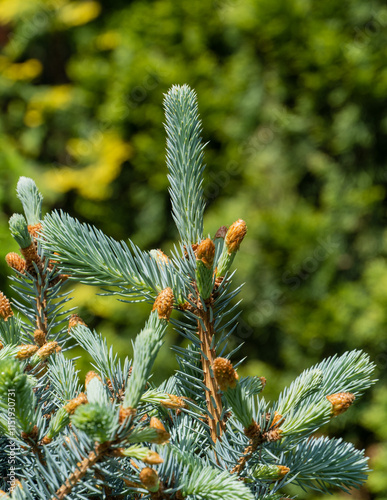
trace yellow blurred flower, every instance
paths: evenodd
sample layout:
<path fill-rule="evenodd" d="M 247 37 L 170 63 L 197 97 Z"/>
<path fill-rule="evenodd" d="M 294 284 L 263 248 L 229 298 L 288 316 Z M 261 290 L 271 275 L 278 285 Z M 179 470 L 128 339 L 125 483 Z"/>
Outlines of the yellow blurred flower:
<path fill-rule="evenodd" d="M 72 102 L 73 98 L 73 89 L 71 85 L 57 85 L 59 86 L 46 87 L 39 90 L 30 100 L 28 104 L 24 119 L 25 124 L 29 127 L 36 127 L 42 124 L 44 120 L 44 112 L 47 111 L 66 109 Z"/>
<path fill-rule="evenodd" d="M 26 113 L 24 117 L 24 122 L 26 126 L 31 127 L 31 128 L 40 126 L 43 122 L 44 121 L 42 112 L 40 110 L 32 109 L 31 109 L 26 111 Z"/>
<path fill-rule="evenodd" d="M 85 24 L 96 18 L 99 14 L 101 10 L 101 6 L 97 1 L 89 0 L 91 1 L 75 2 L 70 2 L 65 5 L 57 12 L 57 17 L 58 21 L 66 26 L 77 26 Z"/>
<path fill-rule="evenodd" d="M 81 163 L 87 162 L 88 164 L 82 168 L 76 168 L 68 166 L 51 170 L 45 174 L 45 181 L 48 188 L 58 192 L 66 192 L 72 189 L 78 190 L 79 194 L 86 198 L 99 200 L 107 198 L 110 194 L 110 184 L 119 174 L 122 167 L 122 163 L 131 156 L 132 148 L 122 140 L 116 132 L 112 131 L 98 132 L 88 140 L 76 138 L 70 140 L 67 145 L 67 150 L 75 160 Z"/>
<path fill-rule="evenodd" d="M 27 1 L 23 0 L 0 0 L 0 21 L 2 24 L 6 24 L 32 13 L 39 8 L 42 2 L 38 0 L 31 0 Z"/>
<path fill-rule="evenodd" d="M 30 80 L 34 78 L 40 74 L 42 70 L 42 65 L 40 61 L 36 59 L 30 59 L 24 62 L 20 63 L 12 63 L 5 57 L 1 57 L 0 64 L 1 72 L 2 76 L 9 79 L 14 81 L 25 80 Z"/>
<path fill-rule="evenodd" d="M 57 9 L 68 3 L 67 0 L 0 0 L 0 23 L 6 24 L 10 23 L 33 16 L 36 12 L 52 11 Z"/>
<path fill-rule="evenodd" d="M 73 90 L 71 85 L 60 85 L 47 88 L 40 92 L 36 94 L 31 98 L 30 103 L 32 107 L 44 109 L 63 109 L 67 107 L 70 103 L 73 97 L 72 90 Z"/>
<path fill-rule="evenodd" d="M 113 31 L 109 31 L 104 33 L 103 33 L 96 38 L 96 45 L 97 49 L 102 50 L 109 50 L 113 49 L 119 45 L 121 40 L 120 34 L 117 32 Z"/>

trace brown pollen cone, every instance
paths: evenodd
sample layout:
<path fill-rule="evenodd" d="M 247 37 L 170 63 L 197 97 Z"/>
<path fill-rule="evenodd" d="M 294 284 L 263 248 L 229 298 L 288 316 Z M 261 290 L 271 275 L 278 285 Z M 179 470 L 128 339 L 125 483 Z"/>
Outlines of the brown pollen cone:
<path fill-rule="evenodd" d="M 159 319 L 169 320 L 173 307 L 174 297 L 172 289 L 169 287 L 167 287 L 158 294 L 154 303 L 152 310 L 153 311 L 157 310 L 158 315 Z"/>
<path fill-rule="evenodd" d="M 24 273 L 26 268 L 26 262 L 20 255 L 15 252 L 11 252 L 6 255 L 5 259 L 9 267 L 21 273 Z"/>
<path fill-rule="evenodd" d="M 65 405 L 65 409 L 70 415 L 73 414 L 77 407 L 83 404 L 87 404 L 88 403 L 87 396 L 82 392 L 76 397 L 71 400 Z"/>
<path fill-rule="evenodd" d="M 37 345 L 23 345 L 19 350 L 16 356 L 15 355 L 16 358 L 21 360 L 29 358 L 37 352 L 39 348 Z"/>
<path fill-rule="evenodd" d="M 157 444 L 162 444 L 166 442 L 170 439 L 170 435 L 166 430 L 162 422 L 156 417 L 151 417 L 150 423 L 150 427 L 156 430 L 158 436 L 156 440 L 152 440 Z"/>
<path fill-rule="evenodd" d="M 347 392 L 343 392 L 334 394 L 326 396 L 328 397 L 326 398 L 331 402 L 332 406 L 331 412 L 332 418 L 339 415 L 347 410 L 355 400 L 355 395 L 351 393 Z"/>
<path fill-rule="evenodd" d="M 214 259 L 215 253 L 215 245 L 212 239 L 208 238 L 202 241 L 201 241 L 197 248 L 195 253 L 197 260 L 201 260 L 208 269 L 212 267 Z"/>
<path fill-rule="evenodd" d="M 242 241 L 246 235 L 247 229 L 246 223 L 241 219 L 239 219 L 231 225 L 227 232 L 225 239 L 225 243 L 227 247 L 229 254 L 236 252 L 239 248 Z"/>
<path fill-rule="evenodd" d="M 244 434 L 251 440 L 258 438 L 262 435 L 261 430 L 261 429 L 258 423 L 253 420 L 252 420 L 251 424 L 246 428 L 244 430 Z"/>
<path fill-rule="evenodd" d="M 36 354 L 42 360 L 44 360 L 48 358 L 52 353 L 57 352 L 58 352 L 58 342 L 54 341 L 46 343 L 41 347 L 40 347 Z"/>
<path fill-rule="evenodd" d="M 157 473 L 154 469 L 147 467 L 146 467 L 140 471 L 139 479 L 145 488 L 151 491 L 157 491 L 159 486 L 159 478 Z"/>
<path fill-rule="evenodd" d="M 189 407 L 182 397 L 176 396 L 177 395 L 168 394 L 169 398 L 169 400 L 160 401 L 160 404 L 166 408 L 170 409 L 187 408 Z"/>
<path fill-rule="evenodd" d="M 13 311 L 12 311 L 10 303 L 6 296 L 1 292 L 0 293 L 0 317 L 7 321 L 9 317 L 13 316 Z"/>
<path fill-rule="evenodd" d="M 36 273 L 33 263 L 35 263 L 40 272 L 43 268 L 43 265 L 39 256 L 37 252 L 37 247 L 35 242 L 32 242 L 28 247 L 24 248 L 20 248 L 20 251 L 25 259 L 26 263 L 26 271 L 33 275 L 37 274 Z"/>
<path fill-rule="evenodd" d="M 230 388 L 235 388 L 239 377 L 232 364 L 228 359 L 219 357 L 214 360 L 212 367 L 215 378 L 221 390 L 225 391 Z"/>
<path fill-rule="evenodd" d="M 28 225 L 28 231 L 33 238 L 36 239 L 38 235 L 42 228 L 42 224 L 40 223 L 36 223 L 38 224 Z"/>
<path fill-rule="evenodd" d="M 81 317 L 76 314 L 72 314 L 69 319 L 68 330 L 69 331 L 74 327 L 80 324 L 84 326 L 87 326 L 85 322 L 83 321 Z"/>
<path fill-rule="evenodd" d="M 43 330 L 39 329 L 36 329 L 34 333 L 34 340 L 36 344 L 40 347 L 42 347 L 46 342 L 46 336 Z"/>

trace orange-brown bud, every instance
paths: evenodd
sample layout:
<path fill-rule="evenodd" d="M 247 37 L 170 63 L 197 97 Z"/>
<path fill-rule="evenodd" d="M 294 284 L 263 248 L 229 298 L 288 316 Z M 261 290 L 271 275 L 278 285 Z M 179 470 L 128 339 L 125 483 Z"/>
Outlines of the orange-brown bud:
<path fill-rule="evenodd" d="M 270 429 L 264 434 L 266 442 L 273 442 L 281 439 L 283 431 L 277 427 L 272 428 L 274 429 Z"/>
<path fill-rule="evenodd" d="M 9 317 L 13 316 L 13 311 L 12 311 L 10 303 L 6 296 L 1 292 L 0 293 L 0 317 L 7 321 Z"/>
<path fill-rule="evenodd" d="M 188 408 L 188 406 L 182 397 L 176 396 L 177 395 L 168 394 L 169 398 L 169 400 L 160 401 L 160 404 L 165 407 L 169 409 Z"/>
<path fill-rule="evenodd" d="M 156 440 L 152 440 L 157 444 L 162 444 L 166 442 L 170 439 L 170 435 L 166 430 L 162 422 L 156 417 L 151 417 L 150 423 L 150 427 L 155 429 L 157 432 L 158 436 Z"/>
<path fill-rule="evenodd" d="M 87 397 L 82 391 L 77 397 L 71 400 L 65 405 L 65 409 L 70 415 L 73 414 L 77 407 L 83 404 L 87 404 L 88 402 Z"/>
<path fill-rule="evenodd" d="M 284 424 L 285 418 L 276 411 L 275 411 L 273 420 L 271 424 L 270 429 L 276 429 L 281 426 L 283 422 Z"/>
<path fill-rule="evenodd" d="M 327 396 L 327 399 L 331 402 L 332 406 L 331 412 L 332 418 L 339 415 L 347 410 L 355 400 L 355 395 L 351 393 L 347 392 L 341 392 L 343 393 L 338 393 Z"/>
<path fill-rule="evenodd" d="M 87 388 L 87 386 L 92 379 L 96 377 L 98 378 L 98 380 L 102 382 L 102 380 L 100 376 L 95 372 L 93 371 L 88 371 L 85 377 L 85 388 Z"/>
<path fill-rule="evenodd" d="M 213 240 L 208 238 L 202 241 L 201 241 L 196 250 L 196 259 L 201 260 L 208 269 L 212 267 L 214 259 L 215 253 L 215 246 Z"/>
<path fill-rule="evenodd" d="M 244 428 L 244 433 L 250 440 L 254 440 L 262 435 L 261 429 L 259 425 L 256 421 L 252 420 L 251 424 L 248 427 Z"/>
<path fill-rule="evenodd" d="M 163 460 L 157 452 L 150 450 L 149 451 L 144 459 L 141 460 L 145 463 L 151 465 L 157 465 L 164 462 L 163 461 Z"/>
<path fill-rule="evenodd" d="M 34 340 L 36 344 L 40 347 L 42 347 L 46 342 L 46 336 L 43 330 L 39 329 L 36 329 L 34 333 Z"/>
<path fill-rule="evenodd" d="M 220 238 L 224 239 L 226 235 L 228 230 L 227 226 L 221 226 L 216 232 L 214 238 L 215 239 Z"/>
<path fill-rule="evenodd" d="M 45 445 L 47 445 L 51 443 L 52 442 L 52 438 L 51 438 L 46 435 L 47 436 L 44 436 L 40 443 L 40 444 L 44 446 Z"/>
<path fill-rule="evenodd" d="M 36 441 L 38 437 L 39 433 L 39 430 L 36 424 L 34 426 L 30 432 L 21 432 L 21 437 L 26 440 L 29 439 Z"/>
<path fill-rule="evenodd" d="M 130 417 L 134 417 L 136 414 L 136 409 L 131 407 L 125 408 L 122 406 L 120 406 L 119 413 L 119 423 L 122 424 L 126 419 Z"/>
<path fill-rule="evenodd" d="M 39 270 L 43 270 L 43 265 L 40 256 L 38 255 L 36 243 L 32 242 L 30 245 L 24 248 L 19 248 L 26 262 L 26 271 L 33 275 L 37 274 L 36 273 L 33 263 L 35 263 Z"/>
<path fill-rule="evenodd" d="M 234 253 L 239 249 L 241 243 L 245 236 L 247 231 L 247 227 L 245 221 L 239 219 L 231 225 L 227 232 L 225 239 L 225 243 L 227 247 L 229 254 Z"/>
<path fill-rule="evenodd" d="M 283 479 L 286 474 L 290 471 L 290 468 L 286 466 L 280 465 L 277 466 L 279 474 L 278 480 L 279 480 Z"/>
<path fill-rule="evenodd" d="M 147 467 L 143 469 L 142 469 L 140 473 L 139 478 L 141 482 L 145 488 L 152 492 L 154 492 L 158 491 L 159 487 L 159 478 L 157 472 L 153 469 Z"/>
<path fill-rule="evenodd" d="M 58 352 L 58 342 L 54 341 L 45 344 L 41 347 L 39 349 L 36 354 L 42 361 L 48 358 L 52 353 L 57 352 Z"/>
<path fill-rule="evenodd" d="M 85 322 L 83 321 L 81 317 L 76 314 L 72 314 L 69 319 L 68 330 L 68 332 L 74 327 L 78 325 L 79 324 L 86 326 L 87 326 Z"/>
<path fill-rule="evenodd" d="M 22 346 L 21 346 L 18 352 L 15 357 L 21 360 L 29 358 L 37 352 L 39 348 L 37 345 L 24 345 Z"/>
<path fill-rule="evenodd" d="M 26 262 L 20 255 L 15 252 L 11 252 L 6 255 L 5 259 L 9 267 L 10 267 L 21 273 L 24 273 L 26 268 Z"/>
<path fill-rule="evenodd" d="M 37 238 L 38 234 L 41 230 L 42 228 L 42 224 L 40 223 L 36 223 L 38 224 L 28 225 L 28 231 L 33 238 Z"/>
<path fill-rule="evenodd" d="M 169 286 L 159 293 L 155 301 L 153 306 L 152 311 L 157 310 L 158 315 L 160 319 L 169 320 L 173 307 L 174 298 L 172 289 Z"/>
<path fill-rule="evenodd" d="M 168 257 L 162 250 L 158 249 L 157 250 L 153 250 L 151 251 L 151 255 L 153 256 L 158 263 L 167 264 L 169 264 L 170 260 Z"/>
<path fill-rule="evenodd" d="M 0 350 L 3 349 L 4 346 L 0 340 Z"/>
<path fill-rule="evenodd" d="M 214 374 L 216 380 L 221 390 L 225 391 L 230 388 L 235 388 L 239 377 L 232 364 L 228 359 L 219 357 L 215 359 L 212 367 Z"/>

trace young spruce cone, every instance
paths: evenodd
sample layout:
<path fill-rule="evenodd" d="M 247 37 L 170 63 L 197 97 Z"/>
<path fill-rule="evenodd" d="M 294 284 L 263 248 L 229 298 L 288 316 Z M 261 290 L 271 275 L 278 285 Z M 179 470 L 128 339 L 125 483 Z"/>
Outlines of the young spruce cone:
<path fill-rule="evenodd" d="M 15 252 L 11 252 L 6 255 L 5 259 L 9 267 L 21 273 L 24 273 L 26 268 L 26 262 L 20 255 Z"/>
<path fill-rule="evenodd" d="M 42 347 L 46 342 L 46 336 L 43 330 L 39 329 L 36 329 L 34 333 L 34 340 L 36 344 L 40 347 Z"/>
<path fill-rule="evenodd" d="M 68 330 L 69 333 L 71 329 L 79 324 L 85 326 L 87 326 L 85 322 L 76 314 L 72 314 L 69 319 Z"/>
<path fill-rule="evenodd" d="M 169 286 L 159 293 L 154 303 L 152 310 L 153 311 L 157 310 L 158 315 L 160 319 L 169 320 L 173 307 L 174 297 L 172 289 Z"/>
<path fill-rule="evenodd" d="M 331 402 L 332 406 L 331 412 L 332 418 L 339 415 L 347 410 L 355 400 L 355 395 L 351 393 L 347 392 L 343 392 L 334 394 L 326 396 L 328 397 L 326 398 Z"/>
<path fill-rule="evenodd" d="M 39 347 L 36 345 L 25 345 L 21 346 L 16 356 L 16 358 L 22 360 L 30 358 L 33 355 L 38 351 Z"/>
<path fill-rule="evenodd" d="M 201 242 L 198 246 L 196 250 L 196 259 L 202 261 L 204 265 L 208 268 L 212 268 L 213 263 L 215 254 L 215 246 L 213 241 L 209 237 Z"/>
<path fill-rule="evenodd" d="M 6 296 L 1 292 L 0 293 L 0 317 L 7 321 L 9 317 L 13 316 L 13 311 L 12 311 L 10 303 Z"/>
<path fill-rule="evenodd" d="M 241 219 L 239 219 L 231 225 L 226 234 L 225 239 L 225 243 L 227 247 L 229 254 L 234 253 L 239 249 L 240 245 L 246 234 L 247 230 L 246 222 Z"/>
<path fill-rule="evenodd" d="M 38 224 L 28 225 L 28 231 L 33 238 L 36 239 L 38 236 L 42 228 L 42 224 L 40 223 L 36 223 Z"/>
<path fill-rule="evenodd" d="M 218 383 L 220 390 L 225 391 L 230 388 L 235 388 L 239 377 L 232 364 L 228 359 L 219 357 L 214 360 L 212 368 L 214 373 L 215 378 Z"/>

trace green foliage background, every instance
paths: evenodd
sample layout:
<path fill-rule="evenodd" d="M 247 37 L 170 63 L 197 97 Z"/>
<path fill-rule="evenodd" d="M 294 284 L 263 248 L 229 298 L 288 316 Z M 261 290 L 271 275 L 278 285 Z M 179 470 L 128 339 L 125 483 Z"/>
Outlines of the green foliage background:
<path fill-rule="evenodd" d="M 374 471 L 362 492 L 354 492 L 355 498 L 385 500 L 387 496 L 387 383 L 387 275 L 386 186 L 387 82 L 386 49 L 387 7 L 383 1 L 286 0 L 140 1 L 1 0 L 0 5 L 0 108 L 0 254 L 17 250 L 7 228 L 8 217 L 20 208 L 14 192 L 19 175 L 32 176 L 45 196 L 45 209 L 62 208 L 118 239 L 129 236 L 143 248 L 162 248 L 167 254 L 177 234 L 171 219 L 164 156 L 163 95 L 171 85 L 187 83 L 198 92 L 206 150 L 205 194 L 208 204 L 205 227 L 212 236 L 220 225 L 228 225 L 240 217 L 248 222 L 248 236 L 236 261 L 238 282 L 244 282 L 242 320 L 233 343 L 246 342 L 241 352 L 249 357 L 239 371 L 267 376 L 267 397 L 273 396 L 302 369 L 333 353 L 363 347 L 377 364 L 380 382 L 367 398 L 326 431 L 343 436 L 368 451 Z M 75 302 L 87 323 L 103 332 L 123 355 L 131 352 L 130 338 L 139 330 L 149 309 L 147 305 L 132 306 L 94 295 L 97 290 L 75 286 Z M 157 368 L 161 377 L 174 367 L 174 361 L 166 348 Z M 0 289 L 10 294 L 5 261 L 0 261 Z M 79 365 L 86 371 L 85 355 Z"/>

